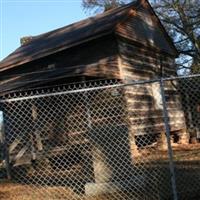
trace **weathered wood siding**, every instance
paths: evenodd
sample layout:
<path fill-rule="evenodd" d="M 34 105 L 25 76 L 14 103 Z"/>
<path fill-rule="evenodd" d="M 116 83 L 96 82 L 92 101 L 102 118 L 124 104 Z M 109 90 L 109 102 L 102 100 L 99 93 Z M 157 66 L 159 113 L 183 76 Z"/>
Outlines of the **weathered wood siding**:
<path fill-rule="evenodd" d="M 135 45 L 127 40 L 123 40 L 119 38 L 118 41 L 120 57 L 119 58 L 119 66 L 121 75 L 125 82 L 141 80 L 147 80 L 159 78 L 163 76 L 175 75 L 176 73 L 174 62 L 174 59 L 166 55 L 163 55 L 154 51 L 151 51 L 144 47 Z M 162 102 L 159 83 L 148 83 L 146 84 L 133 86 L 129 86 L 125 88 L 125 94 L 127 103 L 127 107 L 129 112 L 129 117 L 131 121 L 132 126 L 131 128 L 135 134 L 158 133 L 164 131 L 164 123 L 162 109 Z M 184 115 L 182 109 L 179 95 L 176 88 L 178 82 L 171 82 L 169 81 L 165 83 L 165 90 L 167 103 L 167 107 L 169 112 L 171 131 L 179 130 L 185 128 L 185 124 Z"/>
<path fill-rule="evenodd" d="M 84 44 L 60 53 L 55 54 L 28 64 L 20 66 L 10 70 L 0 73 L 2 79 L 0 83 L 0 91 L 4 91 L 9 90 L 20 88 L 21 90 L 25 85 L 26 88 L 36 86 L 54 81 L 55 82 L 64 79 L 64 82 L 71 82 L 66 80 L 74 77 L 76 83 L 77 77 L 84 76 L 102 78 L 119 78 L 119 73 L 117 59 L 117 46 L 115 38 L 111 35 L 109 36 L 103 37 Z M 8 76 L 12 76 L 12 78 L 8 78 Z"/>
<path fill-rule="evenodd" d="M 147 2 L 143 1 L 141 1 L 141 5 L 136 9 L 132 9 L 129 11 L 129 15 L 127 19 L 126 19 L 117 26 L 116 31 L 117 34 L 123 37 L 144 45 L 149 47 L 150 46 L 160 51 L 167 52 L 172 55 L 176 55 L 176 51 L 172 45 L 172 41 L 169 38 L 166 32 L 158 19 L 155 15 L 152 10 L 149 6 Z"/>

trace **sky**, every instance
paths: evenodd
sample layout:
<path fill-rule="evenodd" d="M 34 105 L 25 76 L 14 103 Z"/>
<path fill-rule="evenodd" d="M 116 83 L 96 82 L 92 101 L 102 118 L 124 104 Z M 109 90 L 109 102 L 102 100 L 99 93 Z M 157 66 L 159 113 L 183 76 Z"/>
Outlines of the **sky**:
<path fill-rule="evenodd" d="M 90 16 L 82 9 L 81 4 L 81 0 L 0 0 L 0 60 L 1 60 L 11 53 L 18 47 L 20 46 L 20 38 L 24 36 L 37 35 L 69 24 L 81 20 Z"/>

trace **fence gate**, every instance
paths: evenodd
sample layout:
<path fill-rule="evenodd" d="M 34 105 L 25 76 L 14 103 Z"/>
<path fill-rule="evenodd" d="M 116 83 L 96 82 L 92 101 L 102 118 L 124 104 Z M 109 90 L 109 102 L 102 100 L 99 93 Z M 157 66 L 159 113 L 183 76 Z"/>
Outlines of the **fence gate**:
<path fill-rule="evenodd" d="M 1 164 L 2 168 L 6 167 L 11 176 L 11 183 L 6 183 L 8 187 L 18 187 L 18 199 L 35 200 L 57 199 L 82 200 L 153 200 L 176 199 L 177 195 L 172 157 L 170 130 L 177 131 L 185 128 L 184 114 L 180 106 L 173 109 L 169 105 L 181 103 L 181 99 L 178 95 L 174 98 L 177 89 L 171 94 L 171 98 L 167 97 L 166 88 L 172 87 L 171 83 L 159 81 L 152 81 L 125 85 L 117 83 L 107 82 L 102 85 L 94 83 L 54 88 L 50 90 L 36 90 L 23 93 L 15 93 L 0 100 L 3 113 L 5 143 L 8 151 L 4 156 L 4 160 Z M 16 191 L 12 190 L 9 200 Z M 179 117 L 179 122 L 175 120 Z"/>

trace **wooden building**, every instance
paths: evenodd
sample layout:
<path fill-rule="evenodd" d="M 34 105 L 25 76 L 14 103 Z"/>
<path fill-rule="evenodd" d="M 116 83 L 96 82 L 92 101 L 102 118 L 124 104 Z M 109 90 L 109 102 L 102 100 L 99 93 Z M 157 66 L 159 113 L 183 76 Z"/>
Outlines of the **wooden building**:
<path fill-rule="evenodd" d="M 0 89 L 1 95 L 6 95 L 15 91 L 24 90 L 39 87 L 78 82 L 84 79 L 85 80 L 112 79 L 127 83 L 131 81 L 154 79 L 167 76 L 176 75 L 175 59 L 178 55 L 177 51 L 172 41 L 166 32 L 147 0 L 138 0 L 126 5 L 95 16 L 50 32 L 35 36 L 22 39 L 24 43 L 17 49 L 0 63 Z M 124 88 L 125 94 L 125 100 L 131 124 L 130 130 L 133 140 L 133 146 L 135 146 L 135 136 L 147 134 L 151 132 L 158 134 L 165 131 L 162 115 L 162 108 L 160 100 L 159 83 L 153 83 L 151 84 L 138 85 Z M 168 104 L 171 130 L 173 132 L 185 129 L 185 122 L 179 97 L 172 83 L 168 82 L 166 85 L 166 92 Z"/>
<path fill-rule="evenodd" d="M 1 94 L 9 93 L 15 90 L 26 89 L 41 86 L 75 82 L 81 81 L 84 76 L 84 80 L 109 79 L 116 79 L 125 82 L 140 80 L 147 80 L 167 76 L 176 75 L 176 71 L 174 62 L 178 54 L 170 38 L 148 2 L 144 0 L 140 0 L 124 6 L 67 26 L 53 31 L 36 36 L 21 39 L 25 43 L 0 63 L 0 74 L 1 78 L 0 87 Z M 146 108 L 147 113 L 143 107 L 151 102 L 152 114 L 151 112 L 152 119 L 146 123 L 157 122 L 156 116 L 160 117 L 159 106 L 155 106 L 158 98 L 153 98 L 156 94 L 158 85 L 153 89 L 147 90 L 144 84 L 143 95 L 139 92 L 140 96 L 136 94 L 132 91 L 128 98 L 132 101 L 137 97 L 142 99 L 143 103 L 139 105 L 140 109 L 136 104 L 138 117 L 145 117 L 150 108 Z M 182 129 L 182 115 L 178 101 L 172 99 L 170 104 L 173 108 L 173 112 L 169 110 L 169 114 L 173 119 L 171 118 L 172 125 L 171 130 Z M 155 125 L 157 133 L 163 125 L 160 122 L 160 125 Z M 169 93 L 173 90 L 171 86 Z M 175 120 L 176 115 L 179 121 Z"/>
<path fill-rule="evenodd" d="M 0 62 L 0 70 L 1 80 L 0 89 L 1 93 L 23 88 L 28 88 L 47 84 L 72 82 L 76 82 L 79 78 L 84 76 L 89 79 L 104 78 L 111 79 L 134 80 L 149 79 L 159 77 L 162 75 L 176 75 L 174 60 L 177 56 L 177 52 L 172 42 L 147 1 L 143 0 L 139 0 L 127 5 L 104 13 L 50 32 L 35 36 L 22 39 L 24 44 L 3 60 Z"/>

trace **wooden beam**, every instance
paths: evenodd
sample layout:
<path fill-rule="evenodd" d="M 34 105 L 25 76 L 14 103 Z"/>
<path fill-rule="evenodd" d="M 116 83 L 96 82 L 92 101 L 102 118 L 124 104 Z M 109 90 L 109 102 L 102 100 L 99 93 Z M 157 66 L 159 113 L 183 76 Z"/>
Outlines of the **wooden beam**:
<path fill-rule="evenodd" d="M 17 162 L 18 162 L 19 158 L 20 160 L 21 158 L 28 149 L 28 146 L 24 146 L 18 153 L 14 158 L 14 161 Z"/>
<path fill-rule="evenodd" d="M 37 108 L 34 104 L 32 107 L 32 114 L 34 126 L 34 131 L 33 146 L 34 144 L 34 139 L 36 142 L 37 149 L 34 150 L 38 151 L 37 150 L 41 151 L 43 150 L 43 146 L 41 136 L 40 138 L 40 133 L 37 128 L 38 118 L 38 113 Z"/>
<path fill-rule="evenodd" d="M 20 139 L 16 138 L 15 139 L 9 147 L 9 154 L 11 154 L 18 145 L 20 143 Z"/>

